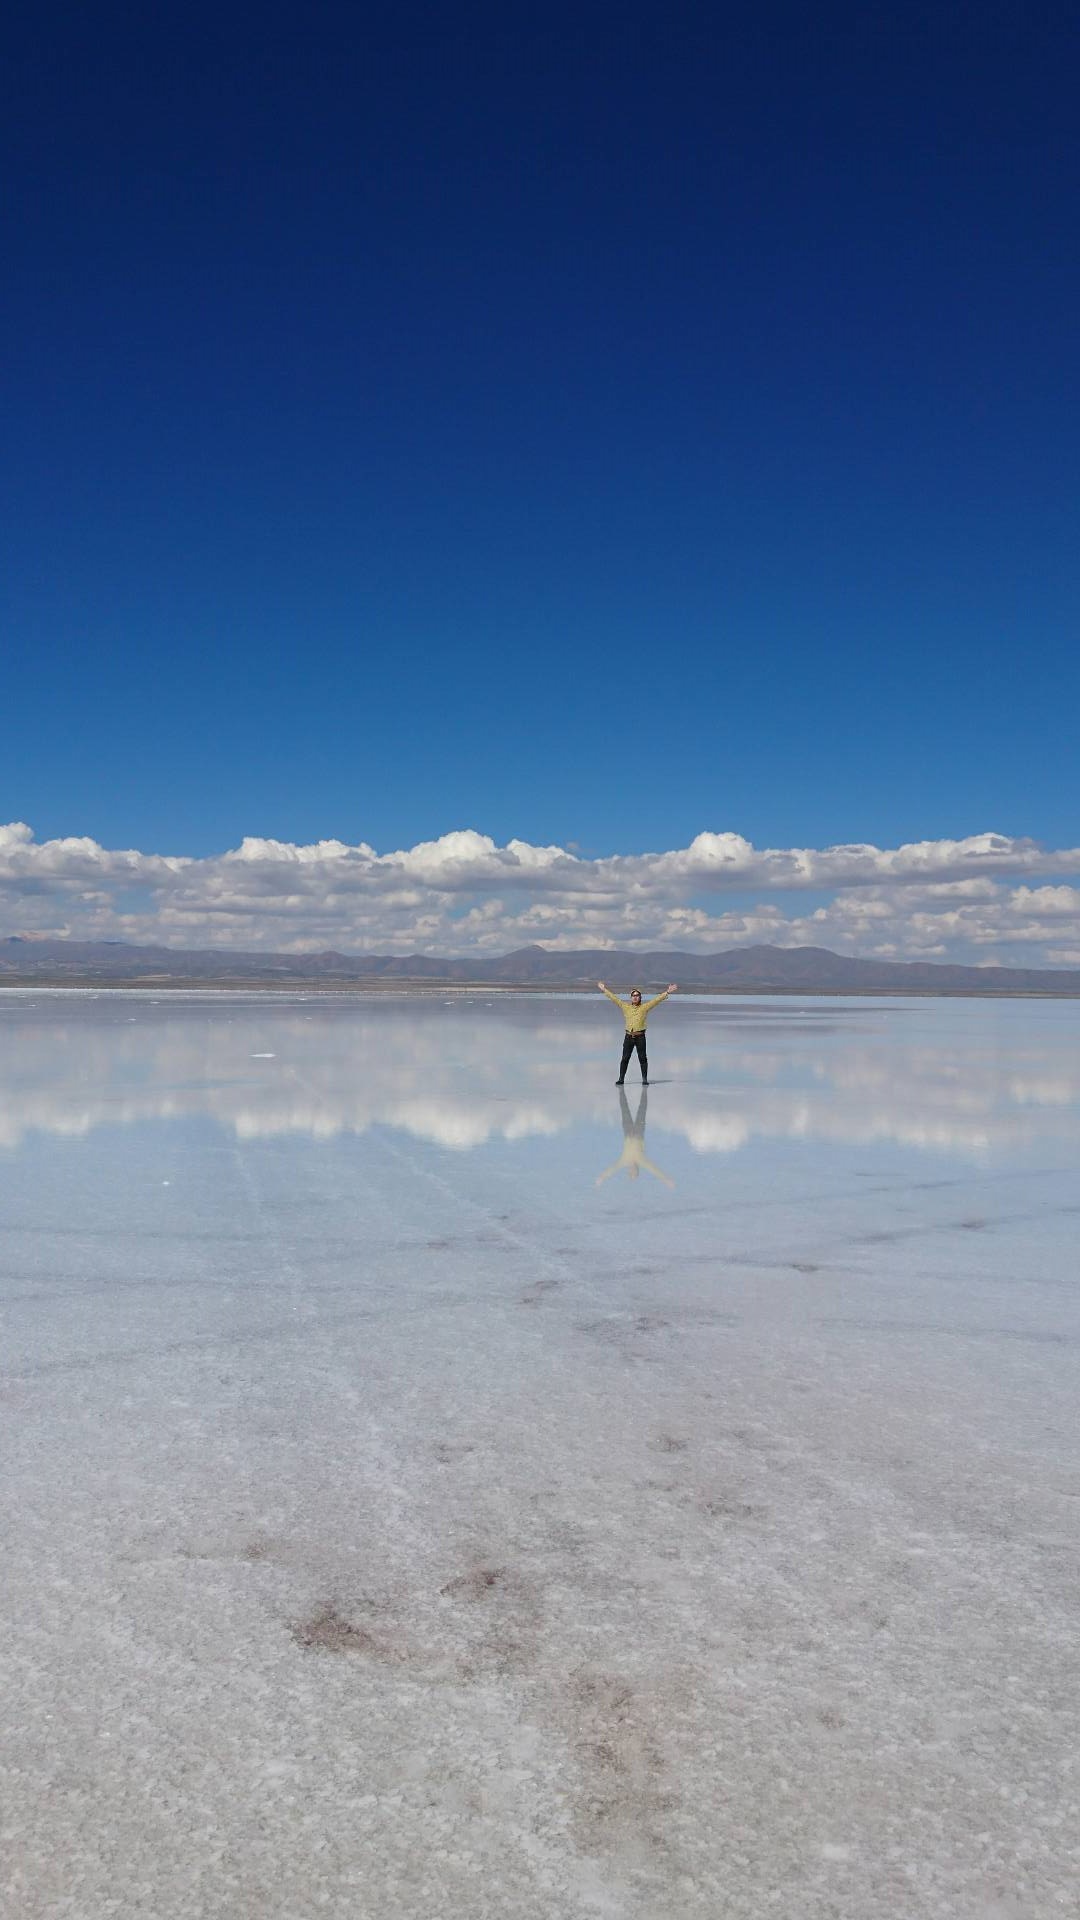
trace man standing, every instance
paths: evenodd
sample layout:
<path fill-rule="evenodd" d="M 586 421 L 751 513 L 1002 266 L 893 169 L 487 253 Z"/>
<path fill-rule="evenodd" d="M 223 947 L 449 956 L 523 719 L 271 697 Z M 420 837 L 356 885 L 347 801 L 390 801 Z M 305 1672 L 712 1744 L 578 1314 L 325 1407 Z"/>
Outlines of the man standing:
<path fill-rule="evenodd" d="M 646 1020 L 649 1013 L 673 992 L 677 991 L 677 984 L 671 983 L 664 992 L 643 1004 L 640 988 L 633 988 L 628 1002 L 609 990 L 603 982 L 599 980 L 598 987 L 620 1010 L 625 1020 L 625 1034 L 617 1086 L 623 1086 L 627 1066 L 633 1051 L 637 1051 L 643 1084 L 648 1085 L 648 1067 L 646 1043 Z"/>

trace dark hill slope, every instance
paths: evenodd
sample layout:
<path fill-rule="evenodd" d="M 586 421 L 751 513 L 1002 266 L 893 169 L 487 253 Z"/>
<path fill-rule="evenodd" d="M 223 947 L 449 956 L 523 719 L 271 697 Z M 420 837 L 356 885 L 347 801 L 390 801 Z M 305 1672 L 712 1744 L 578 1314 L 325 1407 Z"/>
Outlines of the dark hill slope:
<path fill-rule="evenodd" d="M 35 984 L 274 985 L 336 985 L 401 982 L 586 988 L 602 977 L 615 987 L 652 986 L 676 979 L 681 987 L 709 990 L 833 993 L 1006 993 L 1080 995 L 1080 970 L 1019 969 L 857 959 L 816 947 L 784 948 L 762 945 L 711 953 L 593 950 L 564 952 L 533 945 L 500 957 L 460 959 L 423 956 L 346 955 L 332 951 L 294 954 L 194 950 L 16 937 L 0 940 L 0 983 Z"/>

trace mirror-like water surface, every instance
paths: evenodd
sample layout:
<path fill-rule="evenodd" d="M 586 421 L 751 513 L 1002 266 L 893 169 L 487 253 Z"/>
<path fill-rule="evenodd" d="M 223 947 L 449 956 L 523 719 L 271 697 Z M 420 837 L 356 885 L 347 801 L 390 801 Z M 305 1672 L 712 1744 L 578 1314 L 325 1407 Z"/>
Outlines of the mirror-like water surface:
<path fill-rule="evenodd" d="M 616 1106 L 612 1085 L 618 1061 L 618 1015 L 588 998 L 464 993 L 343 999 L 208 995 L 160 1000 L 150 996 L 8 993 L 0 993 L 0 1145 L 12 1147 L 33 1131 L 76 1136 L 103 1127 L 206 1117 L 240 1140 L 300 1133 L 323 1139 L 385 1126 L 447 1148 L 471 1149 L 498 1140 L 521 1142 L 582 1128 L 610 1129 Z M 701 1153 L 738 1151 L 754 1141 L 801 1140 L 850 1145 L 884 1142 L 982 1160 L 1030 1151 L 1071 1155 L 1080 1129 L 1080 1003 L 937 1001 L 729 1001 L 688 997 L 653 1014 L 650 1027 L 654 1092 L 650 1125 Z M 631 1063 L 627 1092 L 637 1092 L 637 1064 Z"/>
<path fill-rule="evenodd" d="M 0 992 L 0 1385 L 3 1433 L 5 1808 L 19 1914 L 294 1915 L 737 1916 L 1012 1916 L 1067 1911 L 1080 1875 L 1077 1837 L 1080 1298 L 1080 1005 L 1036 1002 L 673 1001 L 650 1017 L 651 1088 L 615 1090 L 620 1022 L 600 999 L 441 993 L 360 998 Z"/>

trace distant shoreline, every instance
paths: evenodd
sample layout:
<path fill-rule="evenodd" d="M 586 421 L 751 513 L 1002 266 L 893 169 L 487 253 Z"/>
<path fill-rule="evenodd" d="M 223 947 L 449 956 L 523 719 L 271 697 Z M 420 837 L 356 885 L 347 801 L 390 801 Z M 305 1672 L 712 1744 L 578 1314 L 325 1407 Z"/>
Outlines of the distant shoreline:
<path fill-rule="evenodd" d="M 63 976 L 51 977 L 0 974 L 0 990 L 104 992 L 112 993 L 149 992 L 168 994 L 244 993 L 289 995 L 299 993 L 329 997 L 355 997 L 418 993 L 501 994 L 594 994 L 597 988 L 586 983 L 469 981 L 408 978 L 333 981 L 297 978 L 287 980 L 183 979 L 174 976 L 125 979 Z M 739 998 L 756 997 L 877 1000 L 883 999 L 1080 1000 L 1080 989 L 1017 987 L 864 987 L 688 984 L 679 988 L 680 997 Z"/>

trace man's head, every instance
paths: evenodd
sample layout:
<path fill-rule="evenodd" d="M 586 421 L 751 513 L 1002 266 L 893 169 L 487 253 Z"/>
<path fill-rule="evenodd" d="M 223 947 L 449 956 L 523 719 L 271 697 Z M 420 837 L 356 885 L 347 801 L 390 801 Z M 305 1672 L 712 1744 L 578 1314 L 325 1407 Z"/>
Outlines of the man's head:
<path fill-rule="evenodd" d="M 633 988 L 630 995 L 631 1003 L 635 1005 L 640 1005 L 642 997 L 640 988 Z"/>

